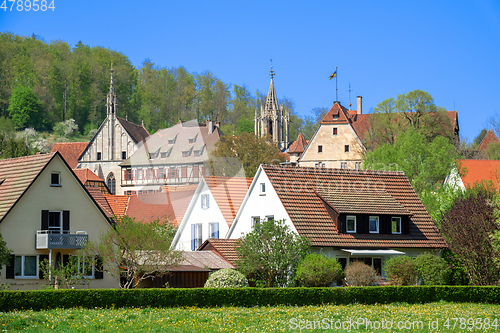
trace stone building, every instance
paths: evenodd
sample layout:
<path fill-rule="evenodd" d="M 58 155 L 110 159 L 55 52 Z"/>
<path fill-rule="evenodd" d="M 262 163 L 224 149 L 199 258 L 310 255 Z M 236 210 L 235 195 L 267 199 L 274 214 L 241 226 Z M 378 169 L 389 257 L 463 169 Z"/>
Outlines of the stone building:
<path fill-rule="evenodd" d="M 114 90 L 113 77 L 113 70 L 111 67 L 111 74 L 110 89 L 107 98 L 107 116 L 95 135 L 81 154 L 78 159 L 78 168 L 87 168 L 91 170 L 100 177 L 105 180 L 108 187 L 112 194 L 123 194 L 123 191 L 119 185 L 121 182 L 121 172 L 120 163 L 129 158 L 139 147 L 149 135 L 148 131 L 141 125 L 135 124 L 117 116 L 117 98 Z"/>
<path fill-rule="evenodd" d="M 265 104 L 260 106 L 260 116 L 256 110 L 255 112 L 255 135 L 262 137 L 266 136 L 270 136 L 273 142 L 277 144 L 280 149 L 284 151 L 289 147 L 290 113 L 283 109 L 283 105 L 279 105 L 277 99 L 273 79 L 275 75 L 271 65 L 270 77 L 271 75 L 271 80 L 269 89 Z"/>

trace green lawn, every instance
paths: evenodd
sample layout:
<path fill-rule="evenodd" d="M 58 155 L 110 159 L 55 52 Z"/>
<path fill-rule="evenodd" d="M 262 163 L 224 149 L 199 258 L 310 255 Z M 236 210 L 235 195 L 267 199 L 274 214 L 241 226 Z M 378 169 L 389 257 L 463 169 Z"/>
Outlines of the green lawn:
<path fill-rule="evenodd" d="M 0 313 L 0 331 L 26 331 L 47 332 L 51 331 L 78 332 L 101 331 L 120 332 L 141 331 L 164 332 L 283 332 L 304 330 L 308 331 L 316 325 L 315 331 L 323 333 L 328 326 L 333 327 L 333 331 L 373 331 L 379 327 L 378 331 L 396 332 L 401 331 L 437 331 L 428 327 L 430 323 L 441 332 L 454 331 L 465 331 L 490 332 L 500 332 L 500 305 L 438 302 L 440 303 L 416 304 L 363 305 L 354 304 L 345 306 L 315 306 L 299 307 L 285 306 L 248 308 L 234 307 L 212 308 L 143 308 L 121 309 L 58 309 L 46 311 L 15 311 L 7 313 Z M 344 325 L 344 330 L 338 325 Z M 371 321 L 371 325 L 365 321 Z"/>

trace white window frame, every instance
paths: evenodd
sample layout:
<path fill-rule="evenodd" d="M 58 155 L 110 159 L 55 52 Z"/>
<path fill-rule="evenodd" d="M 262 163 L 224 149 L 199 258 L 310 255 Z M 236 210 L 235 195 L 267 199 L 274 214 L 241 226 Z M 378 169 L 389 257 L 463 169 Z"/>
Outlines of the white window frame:
<path fill-rule="evenodd" d="M 400 217 L 395 216 L 391 217 L 391 233 L 394 234 L 401 234 L 402 232 L 402 218 Z M 393 229 L 393 223 L 397 220 L 398 220 L 399 228 L 399 232 L 394 232 Z"/>
<path fill-rule="evenodd" d="M 348 167 L 348 166 L 347 162 L 342 162 L 340 163 L 341 165 L 341 169 L 347 169 Z"/>
<path fill-rule="evenodd" d="M 195 223 L 195 248 L 198 249 L 201 245 L 203 242 L 202 224 L 201 223 L 197 223 L 196 225 Z"/>
<path fill-rule="evenodd" d="M 380 231 L 380 223 L 379 216 L 369 216 L 369 233 L 379 233 Z M 376 221 L 376 231 L 372 231 L 370 227 L 370 223 L 372 219 Z"/>
<path fill-rule="evenodd" d="M 255 230 L 256 225 L 260 225 L 261 224 L 261 220 L 260 216 L 252 216 L 251 219 L 251 226 L 252 230 Z"/>
<path fill-rule="evenodd" d="M 202 194 L 201 197 L 201 208 L 204 209 L 208 209 L 210 205 L 210 201 L 209 196 L 210 198 L 209 194 Z"/>
<path fill-rule="evenodd" d="M 274 220 L 274 215 L 266 215 L 265 218 L 266 221 Z"/>
<path fill-rule="evenodd" d="M 259 185 L 259 195 L 266 195 L 266 184 L 265 182 L 261 182 Z"/>
<path fill-rule="evenodd" d="M 208 226 L 208 238 L 215 238 L 215 224 L 219 222 L 210 222 Z M 218 239 L 220 236 L 220 228 L 219 231 L 219 235 Z M 219 225 L 220 227 L 220 224 Z"/>
<path fill-rule="evenodd" d="M 37 255 L 16 255 L 15 258 L 20 257 L 21 259 L 21 275 L 16 275 L 16 266 L 14 262 L 14 270 L 15 274 L 14 278 L 17 279 L 39 279 L 38 273 L 39 269 L 39 256 Z M 25 267 L 25 258 L 27 257 L 35 257 L 36 259 L 36 264 L 35 275 L 24 275 Z"/>
<path fill-rule="evenodd" d="M 346 218 L 346 233 L 356 233 L 357 231 L 357 220 L 355 215 L 347 215 Z M 348 230 L 348 219 L 350 218 L 354 218 L 354 230 Z"/>
<path fill-rule="evenodd" d="M 53 187 L 60 187 L 61 185 L 61 176 L 59 172 L 52 172 L 51 175 L 50 186 Z M 54 183 L 53 180 L 53 176 L 54 176 L 57 175 L 57 183 Z"/>

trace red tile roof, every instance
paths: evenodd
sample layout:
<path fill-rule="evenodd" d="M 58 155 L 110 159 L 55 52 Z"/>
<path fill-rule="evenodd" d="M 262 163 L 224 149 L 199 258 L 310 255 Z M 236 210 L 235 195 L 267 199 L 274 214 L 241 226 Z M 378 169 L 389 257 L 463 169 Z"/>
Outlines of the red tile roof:
<path fill-rule="evenodd" d="M 89 169 L 87 168 L 83 168 L 85 169 L 73 169 L 73 171 L 78 178 L 83 185 L 84 183 L 84 186 L 87 181 L 97 181 L 104 182 L 104 180 L 102 179 Z"/>
<path fill-rule="evenodd" d="M 47 154 L 39 154 L 30 156 L 0 160 L 0 222 L 6 214 L 13 206 L 28 188 L 41 171 L 54 156 L 57 153 L 51 153 Z"/>
<path fill-rule="evenodd" d="M 234 264 L 238 258 L 238 256 L 235 249 L 235 245 L 238 240 L 236 239 L 207 239 L 199 248 L 197 251 L 211 251 L 215 253 L 224 259 L 232 264 Z"/>
<path fill-rule="evenodd" d="M 307 142 L 304 137 L 302 133 L 299 133 L 299 134 L 296 140 L 291 144 L 289 148 L 288 153 L 296 153 L 300 154 L 304 152 L 306 145 L 307 147 Z"/>
<path fill-rule="evenodd" d="M 463 183 L 466 188 L 473 187 L 477 183 L 483 181 L 491 181 L 497 189 L 500 177 L 500 160 L 460 160 L 456 163 L 458 164 L 462 174 L 461 178 Z"/>
<path fill-rule="evenodd" d="M 160 219 L 167 218 L 176 226 L 180 223 L 195 190 L 195 186 L 177 186 L 170 190 L 169 187 L 165 187 L 166 192 L 146 194 L 142 194 L 130 196 L 125 213 L 128 216 L 147 223 L 159 218 Z"/>
<path fill-rule="evenodd" d="M 78 164 L 78 159 L 82 152 L 84 151 L 88 144 L 88 142 L 63 142 L 61 143 L 55 143 L 51 150 L 51 153 L 58 151 L 72 169 L 76 168 Z"/>
<path fill-rule="evenodd" d="M 230 227 L 252 181 L 252 178 L 240 177 L 231 177 L 233 178 L 210 176 L 203 177 L 204 178 L 210 190 L 228 225 Z"/>
<path fill-rule="evenodd" d="M 443 248 L 447 246 L 445 242 L 412 186 L 403 172 L 389 172 L 362 170 L 292 167 L 286 166 L 264 165 L 263 169 L 271 182 L 299 234 L 310 238 L 313 246 L 354 247 L 368 248 L 373 247 L 429 248 Z M 412 214 L 410 221 L 410 233 L 398 235 L 387 234 L 342 234 L 338 232 L 336 225 L 328 211 L 327 206 L 317 193 L 317 189 L 334 189 L 338 191 L 384 191 L 402 206 Z"/>
<path fill-rule="evenodd" d="M 490 129 L 485 136 L 481 142 L 478 148 L 478 149 L 482 151 L 486 150 L 489 144 L 493 142 L 498 142 L 499 140 L 491 129 Z"/>
<path fill-rule="evenodd" d="M 102 194 L 101 190 L 97 187 L 86 187 L 87 190 L 94 200 L 97 203 L 108 218 L 112 217 L 114 215 L 113 211 L 110 206 L 104 195 Z"/>
<path fill-rule="evenodd" d="M 347 116 L 348 114 L 348 110 L 339 103 L 337 101 L 326 114 L 323 118 L 320 123 L 323 124 L 342 124 L 349 123 L 349 120 Z"/>
<path fill-rule="evenodd" d="M 104 194 L 104 196 L 108 204 L 112 211 L 114 216 L 116 216 L 121 217 L 125 215 L 129 200 L 130 196 L 124 195 L 112 195 Z"/>

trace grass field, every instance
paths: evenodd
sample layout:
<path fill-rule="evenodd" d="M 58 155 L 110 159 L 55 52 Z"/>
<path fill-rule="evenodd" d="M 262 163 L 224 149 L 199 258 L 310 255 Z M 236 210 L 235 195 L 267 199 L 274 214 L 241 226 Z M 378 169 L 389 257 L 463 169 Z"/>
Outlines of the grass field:
<path fill-rule="evenodd" d="M 248 308 L 234 307 L 212 308 L 156 308 L 108 309 L 58 309 L 46 311 L 15 311 L 7 313 L 0 313 L 0 330 L 11 332 L 19 331 L 36 332 L 62 331 L 67 332 L 87 332 L 98 331 L 121 332 L 141 331 L 160 332 L 289 332 L 301 330 L 323 332 L 327 329 L 340 332 L 371 331 L 403 332 L 422 331 L 456 332 L 461 331 L 500 332 L 500 305 L 456 303 L 439 302 L 424 304 L 399 304 L 379 305 L 315 306 L 301 307 L 285 306 Z"/>

